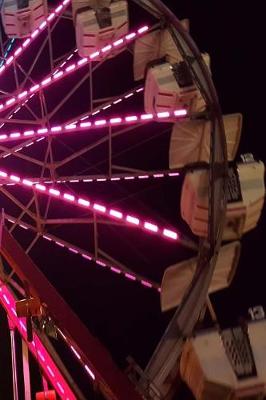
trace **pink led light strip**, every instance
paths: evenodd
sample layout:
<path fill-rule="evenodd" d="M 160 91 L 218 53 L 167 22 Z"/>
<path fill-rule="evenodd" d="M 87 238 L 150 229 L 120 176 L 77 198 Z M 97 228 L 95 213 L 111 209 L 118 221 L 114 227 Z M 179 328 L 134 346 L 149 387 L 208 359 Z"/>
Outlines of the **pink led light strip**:
<path fill-rule="evenodd" d="M 59 71 L 58 73 L 49 75 L 43 80 L 39 84 L 35 84 L 27 90 L 23 91 L 17 95 L 10 98 L 4 103 L 0 104 L 0 112 L 1 112 L 14 105 L 22 100 L 25 101 L 31 95 L 38 92 L 42 89 L 45 88 L 58 81 L 67 75 L 70 74 L 80 68 L 92 61 L 101 54 L 103 57 L 107 56 L 115 49 L 119 49 L 137 38 L 149 30 L 148 26 L 144 26 L 137 30 L 123 37 L 100 49 L 89 57 L 83 58 Z"/>
<path fill-rule="evenodd" d="M 7 59 L 5 63 L 0 69 L 0 77 L 7 69 L 29 46 L 34 40 L 46 27 L 49 24 L 53 21 L 56 16 L 59 16 L 70 3 L 70 0 L 63 0 L 55 9 L 52 13 L 50 13 L 46 19 L 40 24 L 38 28 L 36 28 L 29 38 L 25 39 L 20 47 L 17 48 Z"/>
<path fill-rule="evenodd" d="M 100 112 L 110 108 L 111 107 L 129 98 L 130 98 L 136 94 L 137 94 L 144 91 L 144 87 L 138 87 L 134 89 L 124 94 L 125 95 L 118 96 L 112 101 L 105 103 L 105 104 L 98 107 L 92 112 L 88 113 L 87 115 L 83 115 L 83 116 L 76 120 L 74 119 L 68 122 L 69 125 L 76 124 L 85 120 L 92 116 L 93 116 L 100 113 Z"/>
<path fill-rule="evenodd" d="M 109 208 L 105 205 L 89 201 L 88 199 L 77 197 L 69 193 L 62 192 L 55 188 L 50 188 L 40 183 L 34 184 L 29 179 L 25 179 L 13 174 L 8 174 L 4 171 L 0 170 L 0 178 L 3 178 L 9 182 L 19 184 L 25 187 L 34 189 L 38 192 L 51 196 L 60 200 L 105 216 L 112 219 L 125 223 L 127 225 L 137 227 L 144 231 L 161 237 L 165 239 L 169 239 L 175 241 L 179 240 L 179 236 L 178 233 L 168 228 L 160 227 L 156 224 L 150 221 L 142 220 L 138 217 L 127 214 L 115 209 Z"/>
<path fill-rule="evenodd" d="M 167 171 L 155 171 L 157 172 L 144 171 L 146 172 L 141 174 L 123 175 L 112 175 L 111 177 L 106 175 L 91 176 L 81 177 L 63 177 L 54 181 L 50 180 L 43 179 L 39 181 L 38 179 L 34 178 L 29 179 L 34 183 L 39 183 L 52 184 L 56 183 L 59 184 L 68 182 L 69 183 L 89 183 L 114 181 L 129 181 L 151 179 L 156 179 L 170 177 L 176 177 L 180 176 L 180 169 L 178 170 L 171 170 L 171 172 Z M 6 185 L 15 185 L 15 183 L 10 183 Z"/>
<path fill-rule="evenodd" d="M 161 291 L 159 285 L 153 282 L 142 276 L 131 271 L 126 271 L 122 270 L 119 266 L 114 265 L 105 260 L 96 257 L 91 253 L 88 252 L 81 249 L 77 246 L 71 244 L 58 238 L 53 235 L 47 233 L 45 234 L 41 234 L 41 237 L 46 240 L 57 245 L 58 246 L 67 250 L 72 253 L 80 256 L 84 259 L 90 262 L 94 262 L 98 267 L 105 268 L 114 273 L 118 276 L 123 277 L 133 282 L 139 283 L 146 288 L 151 288 L 159 292 Z M 33 230 L 31 226 L 25 223 L 19 223 L 16 225 L 25 230 L 29 229 Z M 17 221 L 14 219 L 9 216 L 5 218 L 13 224 Z"/>
<path fill-rule="evenodd" d="M 18 318 L 16 313 L 15 306 L 15 299 L 13 295 L 1 279 L 0 280 L 0 301 L 7 313 L 9 318 L 16 327 L 20 334 L 27 344 L 29 349 L 40 365 L 45 372 L 48 379 L 57 392 L 60 398 L 64 400 L 76 400 L 76 397 L 62 375 L 58 369 L 56 365 L 39 338 L 35 332 L 33 334 L 33 342 L 27 342 L 27 336 L 26 323 L 25 318 Z"/>
<path fill-rule="evenodd" d="M 80 118 L 79 120 L 74 122 L 68 123 L 68 125 L 76 124 L 77 122 L 81 122 L 89 118 L 89 116 L 98 114 L 102 111 L 107 109 L 114 105 L 119 104 L 117 103 L 127 99 L 138 93 L 142 92 L 144 89 L 144 87 L 139 87 L 135 89 L 126 93 L 122 96 L 117 98 L 111 102 L 103 105 L 99 107 L 93 112 Z M 20 145 L 22 146 L 15 150 L 15 152 L 20 152 L 23 148 L 28 147 L 41 140 L 45 138 L 44 137 L 43 135 L 41 138 L 36 140 L 36 138 L 32 141 L 26 144 L 27 145 L 23 144 Z M 11 119 L 25 104 L 29 99 L 24 102 L 25 103 L 18 107 L 7 119 Z M 58 67 L 58 70 L 63 67 L 66 62 L 67 61 L 63 61 Z M 67 59 L 68 60 L 73 57 L 76 51 L 76 50 L 68 56 Z M 12 155 L 12 153 L 8 153 L 3 156 L 3 158 L 9 157 L 8 156 Z M 5 123 L 1 123 L 0 128 L 2 128 L 5 124 Z M 34 94 L 30 97 L 30 98 L 34 96 Z M 10 134 L 7 135 L 10 136 Z M 56 73 L 55 71 L 54 74 Z M 1 144 L 1 139 L 0 142 Z"/>
<path fill-rule="evenodd" d="M 8 118 L 8 119 L 12 119 L 15 114 L 20 111 L 21 108 L 25 106 L 25 104 L 36 94 L 32 94 L 23 104 L 17 107 L 14 111 Z M 52 74 L 56 74 L 66 63 L 68 61 L 72 58 L 77 51 L 77 49 L 69 55 L 66 60 L 67 61 L 64 61 L 58 66 L 56 71 Z M 31 142 L 26 144 L 27 145 L 21 145 L 21 147 L 20 148 L 15 150 L 15 152 L 18 152 L 22 150 L 23 148 L 28 147 L 41 140 L 45 138 L 43 137 L 40 139 L 36 140 L 36 139 Z M 3 156 L 3 158 L 9 157 L 8 156 L 12 155 L 12 153 L 8 153 Z M 3 124 L 0 124 L 0 129 L 4 127 L 5 125 L 5 123 L 1 123 Z"/>
<path fill-rule="evenodd" d="M 74 132 L 80 131 L 84 131 L 113 126 L 129 125 L 143 123 L 154 121 L 170 121 L 172 122 L 180 118 L 187 116 L 187 112 L 184 108 L 180 110 L 176 110 L 173 112 L 162 112 L 154 114 L 128 115 L 124 117 L 114 117 L 107 119 L 99 119 L 78 123 L 80 124 L 60 125 L 54 126 L 50 128 L 42 128 L 35 130 L 28 130 L 21 132 L 12 132 L 8 134 L 0 134 L 0 143 L 8 142 L 20 139 L 25 139 L 43 136 L 55 135 Z"/>

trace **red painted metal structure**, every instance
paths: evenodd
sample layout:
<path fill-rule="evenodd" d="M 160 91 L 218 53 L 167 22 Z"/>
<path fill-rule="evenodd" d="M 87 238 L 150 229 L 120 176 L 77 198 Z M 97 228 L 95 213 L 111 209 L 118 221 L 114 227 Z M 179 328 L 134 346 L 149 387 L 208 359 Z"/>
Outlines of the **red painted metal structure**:
<path fill-rule="evenodd" d="M 80 360 L 83 365 L 91 370 L 95 378 L 95 383 L 104 396 L 109 400 L 140 400 L 140 396 L 136 391 L 126 376 L 118 369 L 109 353 L 99 341 L 98 339 L 93 336 L 51 284 L 9 232 L 6 227 L 2 226 L 0 234 L 0 252 L 15 272 L 22 282 L 27 282 L 30 289 L 30 294 L 34 297 L 40 298 L 41 302 L 46 304 L 51 316 L 67 338 L 69 344 L 74 346 L 80 357 Z"/>

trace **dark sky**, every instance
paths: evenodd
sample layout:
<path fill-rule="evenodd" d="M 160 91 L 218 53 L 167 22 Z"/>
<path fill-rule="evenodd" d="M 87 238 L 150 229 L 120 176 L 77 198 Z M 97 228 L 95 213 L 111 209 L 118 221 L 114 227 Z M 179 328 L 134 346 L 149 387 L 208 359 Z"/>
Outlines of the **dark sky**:
<path fill-rule="evenodd" d="M 131 284 L 95 267 L 89 268 L 86 262 L 52 245 L 40 241 L 30 254 L 92 332 L 107 346 L 116 361 L 123 369 L 126 365 L 125 358 L 130 353 L 143 368 L 146 364 L 171 317 L 171 313 L 161 314 L 157 295 L 146 289 Z M 242 112 L 244 119 L 244 125 L 239 153 L 252 152 L 256 159 L 265 160 L 265 152 L 263 100 L 265 81 L 262 71 L 263 48 L 260 33 L 262 26 L 259 21 L 260 10 L 249 4 L 243 3 L 234 5 L 228 1 L 203 2 L 196 1 L 166 2 L 180 19 L 186 17 L 190 19 L 192 36 L 202 51 L 207 51 L 211 57 L 211 68 L 223 112 L 227 113 Z M 211 296 L 222 327 L 236 323 L 239 316 L 247 316 L 248 307 L 260 304 L 266 308 L 264 243 L 266 230 L 264 213 L 257 229 L 247 234 L 242 240 L 242 251 L 237 274 L 229 290 Z M 159 282 L 164 269 L 176 261 L 193 255 L 181 248 L 162 243 L 159 239 L 147 238 L 136 232 L 129 232 L 124 228 L 118 229 L 103 227 L 101 231 L 101 246 L 113 255 L 136 270 Z M 180 180 L 168 181 L 158 184 L 141 184 L 133 186 L 115 187 L 111 189 L 112 199 L 120 202 L 122 207 L 135 207 L 140 213 L 145 212 L 182 229 L 187 229 L 177 216 L 179 212 L 177 208 L 180 190 Z M 143 147 L 141 152 L 136 154 L 140 163 L 147 163 L 147 168 L 158 165 L 158 156 L 164 165 L 167 160 L 168 142 L 159 138 L 151 148 Z M 88 189 L 95 196 L 110 201 L 109 189 L 93 186 Z M 79 234 L 79 228 L 72 227 L 64 232 L 65 237 L 70 238 Z M 91 233 L 89 229 L 80 240 L 82 244 L 91 241 Z M 8 383 L 0 382 L 0 398 L 3 389 Z M 18 233 L 17 237 L 26 244 L 27 240 Z M 83 186 L 77 190 L 87 193 L 87 187 Z M 0 372 L 5 369 L 0 356 Z M 132 152 L 129 161 L 133 160 L 134 154 Z M 60 229 L 53 232 L 60 235 Z M 4 336 L 1 343 L 8 339 Z M 4 382 L 10 382 L 10 376 Z M 10 393 L 3 398 L 10 398 Z M 82 379 L 82 385 L 87 389 Z"/>

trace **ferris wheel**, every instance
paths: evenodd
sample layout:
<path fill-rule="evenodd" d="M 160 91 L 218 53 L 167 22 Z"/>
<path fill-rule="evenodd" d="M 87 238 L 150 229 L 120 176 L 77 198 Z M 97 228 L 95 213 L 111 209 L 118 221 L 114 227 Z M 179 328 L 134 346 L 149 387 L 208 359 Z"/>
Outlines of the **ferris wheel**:
<path fill-rule="evenodd" d="M 216 330 L 190 339 L 199 320 L 203 318 L 206 303 L 216 322 L 208 294 L 229 287 L 236 271 L 240 250 L 240 237 L 257 226 L 264 200 L 264 164 L 246 155 L 241 163 L 235 163 L 242 127 L 242 114 L 222 115 L 211 75 L 211 56 L 200 52 L 190 36 L 188 19 L 180 21 L 158 0 L 65 0 L 53 6 L 44 0 L 12 1 L 4 0 L 2 4 L 0 87 L 1 94 L 0 107 L 0 194 L 2 211 L 0 245 L 2 259 L 0 301 L 7 316 L 11 340 L 13 399 L 30 399 L 35 390 L 37 398 L 88 399 L 96 391 L 108 399 L 171 399 L 177 394 L 178 371 L 197 399 L 224 398 L 229 395 L 265 396 L 266 377 L 255 353 L 263 348 L 261 337 L 266 329 L 264 319 L 252 325 L 249 336 L 243 327 L 233 332 Z M 96 282 L 110 280 L 117 291 L 121 281 L 131 294 L 144 290 L 155 294 L 160 299 L 162 311 L 177 309 L 145 369 L 138 366 L 138 360 L 131 360 L 127 375 L 117 367 L 109 352 L 77 316 L 49 281 L 53 276 L 50 266 L 56 267 L 63 282 L 68 258 L 73 282 L 82 279 L 84 265 L 91 270 L 89 289 L 84 285 L 83 290 L 102 296 L 103 285 Z M 216 382 L 210 372 L 213 368 L 212 361 L 206 357 L 206 342 L 228 373 Z M 37 361 L 42 379 L 39 386 L 31 381 L 30 364 Z M 23 364 L 19 360 L 17 335 L 21 337 Z M 179 184 L 178 201 L 168 198 Z M 235 335 L 243 346 L 236 351 Z M 78 385 L 80 379 L 86 381 L 85 390 Z M 38 269 L 35 260 L 43 266 L 45 274 Z M 19 370 L 23 376 L 23 386 L 19 382 Z M 253 311 L 256 315 L 263 314 L 261 309 Z M 150 271 L 154 264 L 160 271 Z M 84 293 L 76 293 L 77 297 L 84 298 Z M 146 195 L 150 187 L 156 190 Z"/>

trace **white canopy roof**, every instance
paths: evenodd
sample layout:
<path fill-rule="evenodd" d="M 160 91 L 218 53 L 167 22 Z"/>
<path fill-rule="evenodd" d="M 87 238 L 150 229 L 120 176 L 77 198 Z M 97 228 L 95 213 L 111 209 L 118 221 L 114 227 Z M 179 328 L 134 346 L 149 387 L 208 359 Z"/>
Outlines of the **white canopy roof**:
<path fill-rule="evenodd" d="M 210 121 L 200 120 L 193 120 L 189 121 L 185 121 L 174 124 L 171 135 L 169 153 L 169 167 L 172 169 L 182 167 L 188 164 L 199 162 L 209 162 L 210 154 L 210 135 L 211 125 Z M 223 119 L 225 130 L 227 145 L 228 157 L 229 161 L 234 160 L 237 152 L 240 140 L 242 127 L 242 114 L 230 114 L 224 116 Z"/>
<path fill-rule="evenodd" d="M 194 275 L 197 263 L 197 257 L 184 261 L 169 267 L 166 270 L 163 277 L 161 287 L 161 307 L 162 311 L 166 311 L 179 305 Z M 240 242 L 236 241 L 222 247 L 219 254 L 212 281 L 209 290 L 209 294 L 225 288 L 229 287 L 233 278 L 234 277 L 238 262 L 240 253 Z"/>
<path fill-rule="evenodd" d="M 182 57 L 176 46 L 171 34 L 166 28 L 162 30 L 156 30 L 147 34 L 140 38 L 135 41 L 134 52 L 134 61 L 133 65 L 134 71 L 134 79 L 139 80 L 144 78 L 146 66 L 150 61 L 158 59 L 166 56 L 168 63 L 173 64 L 182 61 Z M 182 20 L 181 22 L 186 30 L 190 29 L 189 28 L 189 20 Z"/>

